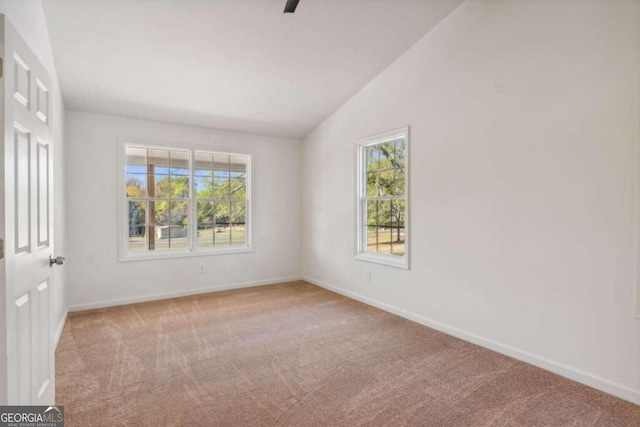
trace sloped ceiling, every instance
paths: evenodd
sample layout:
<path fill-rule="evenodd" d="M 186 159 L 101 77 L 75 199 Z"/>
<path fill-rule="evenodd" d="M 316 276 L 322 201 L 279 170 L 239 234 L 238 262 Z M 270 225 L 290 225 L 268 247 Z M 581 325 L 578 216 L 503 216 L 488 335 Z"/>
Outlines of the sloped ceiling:
<path fill-rule="evenodd" d="M 282 14 L 285 0 L 43 0 L 55 62 L 67 108 L 71 109 L 272 135 L 302 138 L 459 5 L 463 0 L 301 0 L 295 14 Z"/>

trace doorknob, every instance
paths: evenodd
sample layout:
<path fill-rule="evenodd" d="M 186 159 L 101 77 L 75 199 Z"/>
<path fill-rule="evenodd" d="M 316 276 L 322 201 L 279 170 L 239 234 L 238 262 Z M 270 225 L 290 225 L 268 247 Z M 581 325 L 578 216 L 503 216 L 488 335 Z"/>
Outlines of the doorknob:
<path fill-rule="evenodd" d="M 50 256 L 49 260 L 50 266 L 51 267 L 54 265 L 63 265 L 65 261 L 65 257 L 59 256 L 54 258 L 53 256 Z"/>

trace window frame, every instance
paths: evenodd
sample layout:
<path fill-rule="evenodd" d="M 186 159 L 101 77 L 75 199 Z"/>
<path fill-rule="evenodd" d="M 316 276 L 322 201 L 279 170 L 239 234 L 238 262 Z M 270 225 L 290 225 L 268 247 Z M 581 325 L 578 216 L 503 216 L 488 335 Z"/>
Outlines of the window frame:
<path fill-rule="evenodd" d="M 405 126 L 371 136 L 366 138 L 360 139 L 355 142 L 356 173 L 356 190 L 355 194 L 356 214 L 356 242 L 355 259 L 403 269 L 410 269 L 410 195 L 409 191 L 410 185 L 409 151 L 410 141 L 409 126 Z M 380 144 L 400 137 L 404 138 L 405 143 L 404 152 L 404 162 L 405 186 L 404 190 L 405 212 L 405 252 L 402 256 L 387 254 L 375 253 L 366 251 L 367 244 L 364 240 L 368 238 L 363 231 L 367 220 L 366 216 L 367 210 L 365 205 L 367 201 L 366 188 L 367 179 L 366 154 L 366 148 L 371 146 Z"/>
<path fill-rule="evenodd" d="M 118 142 L 117 178 L 118 222 L 118 262 L 153 260 L 205 256 L 248 253 L 255 252 L 252 241 L 252 181 L 253 171 L 251 151 L 214 145 L 208 145 L 197 143 L 174 142 L 125 139 Z M 173 150 L 189 151 L 189 199 L 183 199 L 189 203 L 189 224 L 187 236 L 188 247 L 182 250 L 178 249 L 162 251 L 153 251 L 129 252 L 128 198 L 126 194 L 126 150 L 127 146 L 150 149 Z M 195 193 L 195 174 L 194 161 L 196 152 L 202 152 L 235 156 L 245 156 L 247 160 L 246 197 L 246 214 L 246 244 L 237 246 L 198 247 L 197 234 L 197 204 L 199 200 Z"/>

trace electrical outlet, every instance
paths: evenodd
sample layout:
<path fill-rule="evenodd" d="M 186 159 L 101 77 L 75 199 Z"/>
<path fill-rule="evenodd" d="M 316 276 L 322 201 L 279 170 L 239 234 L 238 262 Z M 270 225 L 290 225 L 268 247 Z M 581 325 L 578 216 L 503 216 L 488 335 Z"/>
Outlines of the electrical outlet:
<path fill-rule="evenodd" d="M 200 263 L 202 264 L 199 264 L 199 273 L 205 273 L 205 268 L 204 264 Z"/>
<path fill-rule="evenodd" d="M 371 271 L 369 270 L 365 270 L 365 277 L 367 281 L 371 281 Z"/>

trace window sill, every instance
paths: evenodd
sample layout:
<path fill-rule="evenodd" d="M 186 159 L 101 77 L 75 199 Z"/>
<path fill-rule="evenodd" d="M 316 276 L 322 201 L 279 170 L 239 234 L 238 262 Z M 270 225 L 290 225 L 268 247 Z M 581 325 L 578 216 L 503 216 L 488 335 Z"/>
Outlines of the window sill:
<path fill-rule="evenodd" d="M 392 267 L 404 269 L 409 269 L 409 265 L 407 255 L 401 257 L 382 255 L 370 253 L 361 253 L 354 256 L 357 260 L 379 264 Z"/>
<path fill-rule="evenodd" d="M 170 253 L 148 253 L 137 255 L 133 255 L 129 254 L 119 257 L 119 262 L 124 262 L 147 261 L 168 259 L 181 258 L 186 258 L 207 256 L 224 255 L 248 253 L 252 253 L 256 251 L 250 247 L 245 246 L 236 248 L 213 249 L 193 251 L 186 250 L 184 251 L 178 251 Z"/>

